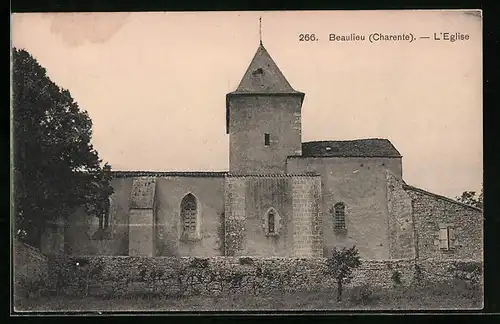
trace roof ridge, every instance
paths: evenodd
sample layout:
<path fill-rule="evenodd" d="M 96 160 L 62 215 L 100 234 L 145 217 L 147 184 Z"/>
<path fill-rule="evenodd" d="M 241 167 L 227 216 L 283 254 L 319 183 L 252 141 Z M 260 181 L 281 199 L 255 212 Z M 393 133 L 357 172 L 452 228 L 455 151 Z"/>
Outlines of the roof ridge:
<path fill-rule="evenodd" d="M 316 177 L 321 175 L 316 172 L 287 173 L 282 174 L 274 173 L 260 173 L 256 174 L 248 173 L 231 173 L 228 171 L 187 171 L 183 172 L 175 171 L 111 171 L 114 176 L 118 177 L 122 176 L 129 177 L 135 177 L 148 176 L 152 177 L 171 176 L 204 176 L 211 177 L 209 176 L 232 177 L 296 177 Z"/>
<path fill-rule="evenodd" d="M 128 172 L 132 173 L 133 172 L 155 173 L 225 173 L 230 172 L 226 170 L 222 171 L 218 171 L 198 170 L 188 170 L 184 171 L 176 170 L 167 171 L 147 170 L 111 170 L 111 172 L 124 172 L 124 173 Z"/>
<path fill-rule="evenodd" d="M 311 143 L 319 143 L 338 142 L 350 142 L 357 141 L 376 140 L 389 141 L 390 143 L 390 140 L 386 138 L 372 137 L 374 138 L 365 138 L 355 139 L 337 140 L 320 140 L 306 141 L 302 142 L 302 144 Z"/>
<path fill-rule="evenodd" d="M 316 141 L 302 142 L 302 157 L 398 157 L 398 158 L 402 157 L 399 151 L 395 147 L 389 139 L 383 138 L 365 138 L 363 139 L 339 140 L 330 140 Z"/>
<path fill-rule="evenodd" d="M 369 155 L 357 154 L 359 155 L 351 154 L 339 154 L 335 155 L 331 154 L 330 155 L 322 154 L 324 155 L 318 154 L 312 154 L 314 155 L 309 154 L 305 155 L 301 155 L 290 155 L 286 157 L 289 158 L 402 158 L 402 156 L 400 155 Z"/>
<path fill-rule="evenodd" d="M 471 208 L 475 210 L 483 212 L 483 210 L 479 208 L 463 203 L 448 197 L 433 193 L 423 189 L 413 186 L 407 184 L 403 184 L 403 189 L 407 189 L 420 192 L 434 197 L 440 199 L 457 204 L 462 206 Z"/>
<path fill-rule="evenodd" d="M 154 177 L 169 176 L 206 176 L 210 177 L 217 176 L 222 176 L 226 175 L 229 171 L 120 171 L 114 170 L 111 171 L 113 175 L 118 177 L 122 176 L 133 177 L 150 176 Z"/>
<path fill-rule="evenodd" d="M 235 173 L 228 173 L 227 176 L 230 177 L 316 177 L 320 176 L 320 174 L 315 172 L 304 172 L 302 173 L 289 173 L 277 174 L 263 173 L 255 174 Z"/>

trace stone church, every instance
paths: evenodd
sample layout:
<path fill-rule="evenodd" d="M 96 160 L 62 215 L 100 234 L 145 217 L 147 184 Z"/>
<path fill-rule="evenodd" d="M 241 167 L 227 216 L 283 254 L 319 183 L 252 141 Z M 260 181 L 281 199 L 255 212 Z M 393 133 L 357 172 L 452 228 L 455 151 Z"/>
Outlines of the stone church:
<path fill-rule="evenodd" d="M 443 258 L 482 259 L 482 211 L 455 201 L 406 184 L 403 179 L 402 156 L 389 140 L 376 138 L 344 141 L 325 141 L 301 142 L 301 109 L 305 93 L 294 90 L 261 42 L 236 91 L 226 94 L 226 133 L 229 137 L 229 170 L 225 172 L 161 172 L 115 171 L 109 210 L 102 221 L 85 214 L 83 208 L 69 217 L 69 221 L 51 223 L 43 238 L 43 251 L 48 254 L 91 255 L 182 256 L 210 257 L 215 256 L 307 257 L 327 257 L 333 248 L 357 246 L 362 259 L 380 260 L 408 258 Z"/>

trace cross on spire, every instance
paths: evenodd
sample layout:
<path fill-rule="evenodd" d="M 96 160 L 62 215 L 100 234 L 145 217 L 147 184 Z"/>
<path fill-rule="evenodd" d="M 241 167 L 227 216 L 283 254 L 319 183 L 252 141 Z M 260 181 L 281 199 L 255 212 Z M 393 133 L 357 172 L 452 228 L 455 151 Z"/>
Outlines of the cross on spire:
<path fill-rule="evenodd" d="M 261 24 L 262 20 L 260 16 L 259 18 L 259 35 L 260 45 L 262 45 L 262 22 Z"/>

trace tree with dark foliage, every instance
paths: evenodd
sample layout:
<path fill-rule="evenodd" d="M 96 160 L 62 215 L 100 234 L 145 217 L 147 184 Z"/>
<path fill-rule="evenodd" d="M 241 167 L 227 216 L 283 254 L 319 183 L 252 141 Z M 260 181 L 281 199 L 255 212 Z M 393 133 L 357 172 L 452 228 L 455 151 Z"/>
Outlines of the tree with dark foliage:
<path fill-rule="evenodd" d="M 327 274 L 331 276 L 336 279 L 337 283 L 337 302 L 342 300 L 343 285 L 350 282 L 353 277 L 353 270 L 361 265 L 360 259 L 357 248 L 354 246 L 351 248 L 345 248 L 345 247 L 340 250 L 334 248 L 330 256 L 327 260 Z"/>
<path fill-rule="evenodd" d="M 458 201 L 471 206 L 481 209 L 483 209 L 483 188 L 481 188 L 481 191 L 479 195 L 474 191 L 467 191 L 463 192 L 461 196 L 454 198 Z"/>
<path fill-rule="evenodd" d="M 103 165 L 91 143 L 92 123 L 86 111 L 81 111 L 68 90 L 60 88 L 47 76 L 46 71 L 26 50 L 14 48 L 12 54 L 13 66 L 12 70 L 13 113 L 14 195 L 15 202 L 14 210 L 15 232 L 18 237 L 35 246 L 40 246 L 40 239 L 47 222 L 61 217 L 66 218 L 80 206 L 84 206 L 89 214 L 99 217 L 105 214 L 106 202 L 113 190 L 109 183 L 111 176 L 111 168 L 107 163 Z"/>

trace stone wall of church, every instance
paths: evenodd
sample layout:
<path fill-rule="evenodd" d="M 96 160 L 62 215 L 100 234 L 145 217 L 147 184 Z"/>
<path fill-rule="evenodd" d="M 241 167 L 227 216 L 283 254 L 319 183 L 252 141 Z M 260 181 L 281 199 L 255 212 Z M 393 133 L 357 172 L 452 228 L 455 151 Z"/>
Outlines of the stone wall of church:
<path fill-rule="evenodd" d="M 146 176 L 144 177 L 134 177 L 132 186 L 132 190 L 129 202 L 129 241 L 129 247 L 128 251 L 130 256 L 147 256 L 151 257 L 156 255 L 155 250 L 156 237 L 155 226 L 155 209 L 156 177 Z M 110 206 L 110 210 L 114 209 Z"/>
<path fill-rule="evenodd" d="M 481 210 L 459 203 L 448 198 L 433 194 L 417 188 L 405 186 L 406 191 L 412 200 L 412 205 L 415 224 L 415 229 L 418 234 L 417 241 L 417 253 L 419 259 L 460 259 L 483 260 L 483 214 Z M 448 225 L 453 228 L 455 235 L 454 248 L 448 251 L 439 250 L 439 230 L 442 225 Z"/>
<path fill-rule="evenodd" d="M 103 240 L 96 236 L 99 226 L 99 222 L 97 217 L 87 215 L 82 207 L 69 217 L 67 228 L 64 234 L 64 239 L 66 243 L 65 252 L 70 255 L 129 255 L 129 203 L 132 190 L 133 178 L 116 178 L 111 181 L 114 191 L 112 198 L 112 205 L 110 209 L 109 224 L 109 231 L 107 236 Z"/>
<path fill-rule="evenodd" d="M 201 256 L 205 257 L 223 255 L 224 251 L 223 215 L 224 211 L 224 177 L 162 177 L 157 179 L 156 196 L 156 215 L 157 219 L 156 248 L 156 256 Z M 199 223 L 197 237 L 193 238 L 186 238 L 182 235 L 181 212 L 181 201 L 189 192 L 196 198 Z"/>
<path fill-rule="evenodd" d="M 301 154 L 301 120 L 300 116 L 301 100 L 299 96 L 255 96 L 232 97 L 230 104 L 230 145 L 229 168 L 231 173 L 255 174 L 286 173 L 286 158 L 290 155 Z M 270 134 L 270 146 L 264 146 L 264 133 Z"/>
<path fill-rule="evenodd" d="M 317 206 L 320 198 L 320 177 L 308 176 L 276 175 L 262 175 L 260 176 L 228 176 L 226 184 L 226 200 L 225 223 L 226 236 L 225 243 L 225 253 L 229 256 L 274 256 L 278 257 L 295 256 L 311 257 L 321 255 L 320 213 Z M 275 233 L 267 233 L 267 215 L 270 210 L 275 211 Z"/>
<path fill-rule="evenodd" d="M 412 200 L 410 196 L 403 188 L 403 182 L 391 173 L 387 171 L 387 196 L 389 235 L 389 247 L 390 259 L 416 258 L 415 232 L 412 207 Z"/>
<path fill-rule="evenodd" d="M 399 178 L 401 174 L 401 158 L 355 158 L 339 157 L 317 158 L 291 157 L 287 160 L 288 173 L 301 172 L 315 172 L 321 174 L 322 190 L 322 229 L 324 256 L 329 256 L 333 247 L 349 247 L 356 245 L 363 259 L 388 259 L 390 255 L 390 249 L 388 223 L 388 212 L 386 192 L 386 175 L 387 169 Z M 334 228 L 333 206 L 338 202 L 343 202 L 345 206 L 346 232 L 337 232 Z"/>
<path fill-rule="evenodd" d="M 292 178 L 292 202 L 293 224 L 293 256 L 311 256 L 318 257 L 323 256 L 321 200 L 321 178 L 318 176 L 314 177 L 296 177 Z"/>
<path fill-rule="evenodd" d="M 388 222 L 389 224 L 389 254 L 392 259 L 416 258 L 415 233 L 415 228 L 413 218 L 412 200 L 410 196 L 403 188 L 404 184 L 402 180 L 396 177 L 391 173 L 387 171 L 387 207 L 389 214 Z"/>
<path fill-rule="evenodd" d="M 66 253 L 70 255 L 140 255 L 163 256 L 211 256 L 224 255 L 224 177 L 213 177 L 173 176 L 171 177 L 118 177 L 112 180 L 112 185 L 115 191 L 111 200 L 109 229 L 104 237 L 97 235 L 99 225 L 98 218 L 87 215 L 82 208 L 70 216 L 67 229 L 48 232 L 44 241 L 54 241 L 58 238 L 66 240 Z M 198 221 L 198 234 L 196 238 L 187 239 L 182 237 L 182 229 L 180 205 L 182 198 L 189 193 L 193 194 L 197 201 Z M 135 186 L 152 178 L 154 191 L 143 196 L 139 189 L 134 190 Z M 53 248 L 46 254 L 56 254 L 64 252 Z M 147 207 L 143 202 L 147 199 Z"/>
<path fill-rule="evenodd" d="M 235 256 L 245 254 L 246 244 L 246 228 L 245 224 L 246 220 L 246 178 L 242 177 L 227 177 L 225 183 L 225 204 L 224 225 L 225 241 L 224 239 L 225 248 L 224 255 L 229 256 Z"/>
<path fill-rule="evenodd" d="M 264 178 L 247 178 L 246 185 L 246 219 L 245 223 L 246 243 L 245 255 L 266 256 L 289 256 L 293 245 L 292 220 L 291 187 L 290 178 L 278 177 L 266 177 Z M 267 211 L 271 208 L 277 211 L 276 227 L 277 235 L 266 235 L 265 227 Z"/>

